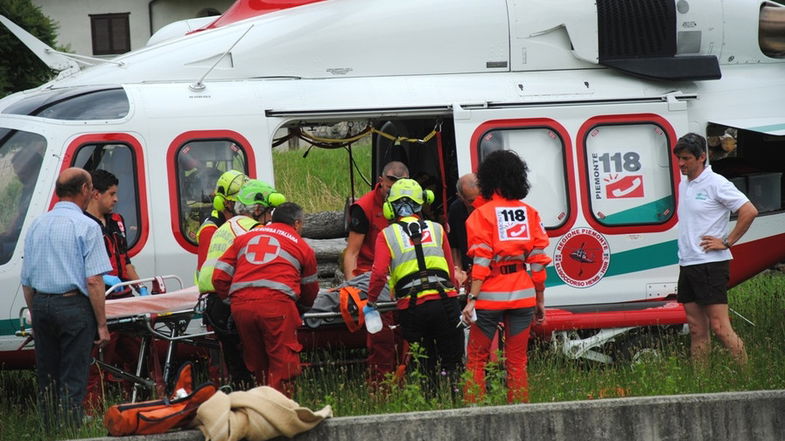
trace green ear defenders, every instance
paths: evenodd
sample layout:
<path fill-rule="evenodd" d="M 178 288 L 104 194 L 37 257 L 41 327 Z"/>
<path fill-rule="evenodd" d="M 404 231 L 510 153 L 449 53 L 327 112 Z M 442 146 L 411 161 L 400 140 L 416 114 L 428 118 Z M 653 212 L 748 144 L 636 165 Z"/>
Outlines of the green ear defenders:
<path fill-rule="evenodd" d="M 254 204 L 262 205 L 267 208 L 274 208 L 286 202 L 285 196 L 277 191 L 270 185 L 260 180 L 250 179 L 242 187 L 237 196 L 238 201 L 247 206 L 256 205 Z"/>
<path fill-rule="evenodd" d="M 242 187 L 248 179 L 246 175 L 239 171 L 235 170 L 229 170 L 220 176 L 216 184 L 215 195 L 213 199 L 213 208 L 220 212 L 224 211 L 226 207 L 225 201 L 237 201 L 237 195 Z"/>
<path fill-rule="evenodd" d="M 394 220 L 397 216 L 392 203 L 403 198 L 407 198 L 419 205 L 430 204 L 434 201 L 435 197 L 434 193 L 430 190 L 423 190 L 416 180 L 408 179 L 401 179 L 395 182 L 390 189 L 390 192 L 382 208 L 384 217 L 388 220 Z"/>
<path fill-rule="evenodd" d="M 382 206 L 383 214 L 384 218 L 390 221 L 394 220 L 396 217 L 394 209 L 392 205 L 389 201 L 385 201 Z"/>

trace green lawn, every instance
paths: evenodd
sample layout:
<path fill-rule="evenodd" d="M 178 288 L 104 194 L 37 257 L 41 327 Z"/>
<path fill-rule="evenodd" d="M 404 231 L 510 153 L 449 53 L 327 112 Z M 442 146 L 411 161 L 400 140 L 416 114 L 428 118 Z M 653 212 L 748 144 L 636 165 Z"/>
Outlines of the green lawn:
<path fill-rule="evenodd" d="M 769 272 L 757 276 L 730 291 L 730 306 L 756 324 L 752 326 L 734 316 L 733 325 L 746 344 L 750 360 L 746 368 L 737 367 L 726 352 L 715 345 L 710 366 L 704 369 L 693 367 L 688 358 L 689 336 L 673 335 L 659 341 L 660 357 L 646 358 L 636 364 L 603 365 L 567 359 L 547 344 L 534 345 L 529 358 L 530 393 L 532 402 L 545 402 L 583 400 L 625 396 L 643 396 L 773 389 L 785 389 L 785 346 L 780 342 L 785 334 L 785 274 Z M 404 385 L 389 384 L 389 392 L 385 394 L 368 392 L 360 366 L 332 366 L 306 369 L 298 384 L 296 399 L 302 405 L 316 409 L 328 404 L 332 405 L 336 416 L 442 409 L 464 406 L 460 398 L 443 389 L 433 398 L 425 397 L 419 386 L 419 379 L 411 374 Z M 35 379 L 33 371 L 0 371 L 0 440 L 40 440 L 102 436 L 106 433 L 99 418 L 76 432 L 64 428 L 56 433 L 43 433 L 38 422 L 34 404 Z M 485 404 L 505 404 L 505 392 L 500 381 L 504 372 L 492 366 L 489 373 L 489 393 Z M 119 392 L 110 392 L 109 401 L 119 401 Z"/>
<path fill-rule="evenodd" d="M 331 149 L 314 148 L 310 149 L 286 150 L 279 148 L 273 151 L 273 162 L 275 173 L 276 189 L 284 194 L 288 200 L 300 204 L 306 212 L 314 212 L 332 210 L 343 210 L 347 199 L 352 195 L 352 188 L 350 179 L 349 154 L 345 148 Z M 357 198 L 370 189 L 369 185 L 364 182 L 362 175 L 371 182 L 375 179 L 370 175 L 371 151 L 369 142 L 352 146 L 352 156 L 356 165 L 354 172 L 354 191 Z"/>

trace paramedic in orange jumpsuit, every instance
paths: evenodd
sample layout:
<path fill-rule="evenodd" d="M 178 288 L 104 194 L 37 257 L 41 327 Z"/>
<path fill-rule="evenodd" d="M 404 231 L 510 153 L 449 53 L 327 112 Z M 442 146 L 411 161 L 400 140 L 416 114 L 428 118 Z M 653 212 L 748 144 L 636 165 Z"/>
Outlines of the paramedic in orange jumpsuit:
<path fill-rule="evenodd" d="M 472 314 L 476 309 L 476 321 L 471 325 L 467 354 L 467 368 L 471 377 L 466 386 L 465 399 L 470 402 L 480 399 L 485 393 L 485 366 L 490 356 L 490 348 L 499 322 L 504 323 L 508 402 L 528 402 L 527 365 L 527 348 L 532 317 L 541 323 L 545 317 L 544 303 L 545 267 L 552 260 L 543 252 L 549 242 L 538 213 L 534 208 L 521 201 L 528 193 L 527 166 L 514 151 L 502 150 L 489 154 L 479 166 L 477 176 L 482 195 L 488 201 L 473 211 L 466 223 L 469 256 L 473 259 L 471 288 L 463 314 L 465 322 L 472 322 Z"/>
<path fill-rule="evenodd" d="M 384 217 L 382 208 L 392 185 L 398 180 L 409 177 L 408 168 L 402 162 L 392 161 L 385 165 L 374 189 L 364 195 L 350 207 L 349 234 L 343 260 L 343 269 L 346 280 L 372 270 L 374 251 L 378 234 L 389 225 Z M 380 383 L 387 374 L 393 372 L 397 364 L 396 343 L 396 334 L 391 327 L 395 321 L 393 311 L 381 313 L 384 326 L 382 330 L 375 334 L 367 334 L 366 341 L 368 356 L 369 379 L 372 384 Z"/>
<path fill-rule="evenodd" d="M 291 397 L 294 392 L 294 380 L 301 372 L 299 353 L 302 347 L 297 338 L 297 329 L 301 323 L 300 310 L 308 310 L 312 305 L 318 292 L 316 257 L 314 251 L 301 237 L 303 211 L 297 204 L 285 203 L 274 209 L 271 224 L 257 228 L 237 238 L 216 264 L 212 280 L 216 291 L 221 298 L 231 297 L 231 312 L 244 347 L 244 359 L 247 367 L 255 373 L 258 384 L 268 385 Z"/>

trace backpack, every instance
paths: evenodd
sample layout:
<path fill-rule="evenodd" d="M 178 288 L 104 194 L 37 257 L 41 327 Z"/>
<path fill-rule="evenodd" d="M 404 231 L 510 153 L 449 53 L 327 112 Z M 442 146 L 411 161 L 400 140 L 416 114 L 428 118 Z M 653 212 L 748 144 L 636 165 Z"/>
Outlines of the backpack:
<path fill-rule="evenodd" d="M 189 361 L 180 368 L 172 395 L 159 400 L 154 400 L 136 403 L 117 404 L 110 407 L 104 417 L 104 425 L 112 436 L 157 434 L 164 433 L 174 428 L 179 428 L 185 426 L 192 421 L 200 404 L 210 398 L 216 391 L 216 387 L 210 382 L 205 383 L 194 389 L 192 375 L 192 365 Z"/>

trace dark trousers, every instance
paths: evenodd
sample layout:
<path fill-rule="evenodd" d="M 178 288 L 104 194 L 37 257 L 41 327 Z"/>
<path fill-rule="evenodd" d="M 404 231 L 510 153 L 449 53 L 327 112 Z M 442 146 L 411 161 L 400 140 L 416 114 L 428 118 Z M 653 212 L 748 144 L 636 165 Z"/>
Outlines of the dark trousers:
<path fill-rule="evenodd" d="M 438 385 L 441 372 L 443 369 L 449 382 L 454 383 L 460 374 L 464 350 L 464 335 L 463 328 L 457 326 L 459 322 L 460 307 L 456 298 L 448 298 L 429 301 L 400 311 L 399 317 L 404 339 L 410 343 L 418 343 L 423 349 L 427 358 L 414 361 L 428 380 L 426 391 L 433 392 Z"/>
<path fill-rule="evenodd" d="M 212 328 L 221 345 L 222 350 L 225 363 L 229 372 L 232 387 L 236 390 L 246 390 L 252 387 L 254 383 L 251 374 L 244 363 L 240 337 L 231 316 L 231 309 L 216 293 L 209 293 L 207 298 L 205 316 L 207 322 Z"/>
<path fill-rule="evenodd" d="M 97 329 L 94 313 L 88 298 L 80 293 L 71 296 L 40 294 L 35 294 L 32 303 L 32 323 L 35 342 L 36 370 L 39 388 L 39 403 L 46 426 L 52 427 L 54 423 L 60 426 L 63 422 L 76 426 L 81 424 L 83 413 L 82 401 L 85 395 L 92 348 Z"/>

